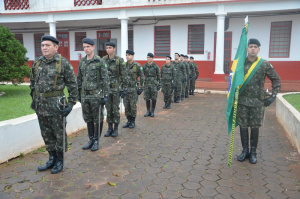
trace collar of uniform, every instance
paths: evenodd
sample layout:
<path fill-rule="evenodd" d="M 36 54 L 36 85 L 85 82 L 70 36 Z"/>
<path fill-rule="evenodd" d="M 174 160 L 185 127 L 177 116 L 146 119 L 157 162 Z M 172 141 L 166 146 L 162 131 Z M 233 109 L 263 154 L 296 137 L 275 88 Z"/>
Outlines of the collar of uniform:
<path fill-rule="evenodd" d="M 97 59 L 96 55 L 94 53 L 94 56 L 90 59 L 88 61 L 87 56 L 88 55 L 84 56 L 85 61 L 90 62 L 95 61 L 93 60 Z"/>
<path fill-rule="evenodd" d="M 135 61 L 133 61 L 130 65 L 127 61 L 126 63 L 127 64 L 125 65 L 130 67 L 134 65 L 135 63 Z"/>
<path fill-rule="evenodd" d="M 250 61 L 248 58 L 248 55 L 246 58 L 246 62 L 254 63 L 258 58 L 257 56 L 256 58 L 254 61 Z"/>
<path fill-rule="evenodd" d="M 47 59 L 43 56 L 40 58 L 47 63 L 49 63 L 53 61 L 55 61 L 59 62 L 59 57 L 58 53 L 55 53 L 54 57 L 53 58 L 49 60 Z"/>
<path fill-rule="evenodd" d="M 113 55 L 115 56 L 111 59 L 108 54 L 108 60 L 111 61 L 115 61 L 116 59 L 116 55 Z"/>

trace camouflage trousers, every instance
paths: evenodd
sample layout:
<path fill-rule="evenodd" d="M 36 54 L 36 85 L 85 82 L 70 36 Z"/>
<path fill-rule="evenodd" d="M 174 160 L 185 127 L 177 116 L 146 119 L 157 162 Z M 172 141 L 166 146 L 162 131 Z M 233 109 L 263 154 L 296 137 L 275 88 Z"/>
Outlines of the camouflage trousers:
<path fill-rule="evenodd" d="M 173 91 L 172 84 L 170 83 L 168 84 L 162 84 L 162 91 L 164 95 L 164 102 L 166 102 L 166 103 L 171 101 L 172 99 Z"/>
<path fill-rule="evenodd" d="M 190 80 L 188 76 L 187 79 L 187 80 L 185 88 L 185 93 L 188 93 L 190 88 Z"/>
<path fill-rule="evenodd" d="M 183 82 L 185 83 L 182 83 L 181 96 L 185 96 L 185 91 L 187 83 L 188 82 Z"/>
<path fill-rule="evenodd" d="M 40 127 L 42 137 L 46 146 L 46 150 L 48 151 L 52 151 L 63 152 L 63 115 L 47 116 L 38 115 L 37 114 Z M 65 148 L 67 151 L 67 134 L 65 134 Z"/>
<path fill-rule="evenodd" d="M 100 103 L 98 98 L 90 99 L 83 98 L 81 102 L 83 118 L 86 123 L 91 122 L 98 123 L 99 121 L 99 109 Z M 102 105 L 101 107 L 100 118 L 100 122 L 103 122 L 104 115 L 103 114 L 104 107 Z"/>
<path fill-rule="evenodd" d="M 194 76 L 190 81 L 190 90 L 193 90 L 194 92 L 195 88 L 195 84 L 196 82 Z"/>
<path fill-rule="evenodd" d="M 263 119 L 264 115 L 265 108 L 263 107 L 251 107 L 240 104 L 238 104 L 237 109 L 237 115 L 236 120 L 238 125 L 242 128 L 247 128 L 249 127 L 254 128 L 258 128 L 262 126 Z"/>
<path fill-rule="evenodd" d="M 107 121 L 108 123 L 112 123 L 119 124 L 120 122 L 120 93 L 118 92 L 114 92 L 109 94 L 109 98 L 105 105 L 107 112 Z"/>
<path fill-rule="evenodd" d="M 157 98 L 158 93 L 157 89 L 157 85 L 153 84 L 145 84 L 144 87 L 145 91 L 144 89 L 144 100 L 156 100 Z"/>
<path fill-rule="evenodd" d="M 182 84 L 180 80 L 176 81 L 175 82 L 176 87 L 174 91 L 174 96 L 176 97 L 181 96 L 181 90 Z"/>
<path fill-rule="evenodd" d="M 124 101 L 125 113 L 126 117 L 130 116 L 132 117 L 136 117 L 137 113 L 137 104 L 136 106 L 137 102 L 138 96 L 136 91 L 135 90 L 132 92 L 126 93 L 128 94 L 124 97 Z"/>

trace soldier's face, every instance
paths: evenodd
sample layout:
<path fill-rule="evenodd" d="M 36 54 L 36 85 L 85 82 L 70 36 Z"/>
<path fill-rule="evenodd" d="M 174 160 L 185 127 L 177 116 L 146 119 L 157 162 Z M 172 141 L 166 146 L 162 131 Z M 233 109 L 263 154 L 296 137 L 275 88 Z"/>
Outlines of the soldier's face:
<path fill-rule="evenodd" d="M 152 63 L 153 62 L 153 58 L 149 56 L 147 56 L 147 59 L 148 63 Z"/>
<path fill-rule="evenodd" d="M 193 63 L 194 61 L 194 59 L 190 59 L 190 62 Z"/>
<path fill-rule="evenodd" d="M 248 44 L 247 52 L 249 57 L 254 57 L 252 58 L 256 57 L 260 50 L 261 49 L 257 46 L 259 45 L 254 44 L 250 44 L 249 46 Z"/>
<path fill-rule="evenodd" d="M 184 58 L 185 61 L 188 62 L 188 58 Z"/>
<path fill-rule="evenodd" d="M 96 46 L 84 43 L 83 46 L 84 51 L 86 54 L 87 55 L 92 55 L 94 51 L 95 47 Z"/>
<path fill-rule="evenodd" d="M 116 48 L 115 48 L 111 46 L 106 46 L 106 50 L 108 55 L 114 55 Z"/>
<path fill-rule="evenodd" d="M 180 59 L 182 62 L 184 58 L 181 56 Z"/>
<path fill-rule="evenodd" d="M 126 57 L 127 61 L 132 61 L 134 56 L 135 55 L 128 54 L 127 52 Z"/>
<path fill-rule="evenodd" d="M 175 54 L 175 60 L 178 60 L 179 59 L 179 55 L 177 54 Z"/>
<path fill-rule="evenodd" d="M 51 41 L 43 41 L 41 44 L 41 48 L 43 56 L 47 59 L 52 59 L 57 51 L 58 49 L 58 45 L 56 45 Z"/>
<path fill-rule="evenodd" d="M 171 62 L 170 58 L 166 58 L 166 64 L 168 64 L 168 66 Z"/>

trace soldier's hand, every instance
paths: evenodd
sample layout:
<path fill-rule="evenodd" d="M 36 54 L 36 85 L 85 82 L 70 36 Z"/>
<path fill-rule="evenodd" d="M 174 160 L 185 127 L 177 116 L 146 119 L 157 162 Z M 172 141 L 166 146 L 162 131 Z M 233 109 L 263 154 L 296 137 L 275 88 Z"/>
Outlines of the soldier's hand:
<path fill-rule="evenodd" d="M 100 99 L 100 103 L 101 105 L 105 105 L 108 100 L 108 96 L 106 94 L 104 97 Z"/>
<path fill-rule="evenodd" d="M 62 111 L 64 117 L 68 116 L 71 111 L 72 111 L 72 106 L 71 108 L 68 104 Z"/>
<path fill-rule="evenodd" d="M 157 91 L 159 91 L 161 89 L 161 85 L 158 85 L 157 87 Z"/>
<path fill-rule="evenodd" d="M 128 89 L 126 88 L 121 92 L 121 96 L 119 97 L 123 98 L 127 95 Z"/>
<path fill-rule="evenodd" d="M 139 96 L 143 91 L 143 89 L 142 88 L 138 88 L 137 93 Z"/>
<path fill-rule="evenodd" d="M 266 99 L 265 98 L 264 105 L 265 107 L 269 107 L 267 106 L 271 105 L 272 101 L 273 103 L 276 98 L 276 95 L 273 94 L 272 96 Z"/>

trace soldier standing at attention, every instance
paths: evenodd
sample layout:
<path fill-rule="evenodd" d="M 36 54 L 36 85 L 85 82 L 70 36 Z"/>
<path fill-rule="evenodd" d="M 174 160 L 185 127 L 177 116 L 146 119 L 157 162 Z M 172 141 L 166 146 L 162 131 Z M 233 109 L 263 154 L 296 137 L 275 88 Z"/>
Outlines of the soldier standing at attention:
<path fill-rule="evenodd" d="M 186 68 L 186 74 L 187 72 L 186 77 L 186 81 L 187 79 L 185 90 L 185 95 L 184 93 L 185 98 L 189 98 L 189 93 L 188 95 L 190 84 L 190 78 L 191 74 L 190 67 L 190 63 L 188 61 L 188 57 L 186 54 L 184 57 L 184 61 Z"/>
<path fill-rule="evenodd" d="M 147 112 L 144 116 L 147 117 L 149 116 L 154 117 L 154 112 L 156 104 L 157 96 L 158 92 L 160 89 L 160 70 L 157 64 L 153 62 L 154 55 L 152 53 L 148 53 L 147 56 L 147 63 L 143 65 L 143 69 L 145 77 L 145 83 L 144 88 L 145 86 L 144 98 L 146 102 Z M 152 104 L 151 111 L 150 110 L 150 100 L 152 100 Z"/>
<path fill-rule="evenodd" d="M 193 67 L 194 67 L 195 74 L 194 76 L 191 80 L 191 84 L 190 91 L 191 92 L 190 95 L 194 95 L 195 85 L 196 80 L 199 76 L 199 74 L 198 67 L 194 61 L 194 59 L 191 55 L 190 59 L 190 63 L 192 66 Z"/>
<path fill-rule="evenodd" d="M 59 42 L 55 37 L 49 36 L 43 36 L 41 39 L 41 48 L 43 56 L 36 58 L 33 64 L 30 79 L 31 97 L 32 95 L 33 101 L 31 107 L 36 112 L 38 119 L 42 136 L 47 150 L 49 154 L 49 161 L 44 165 L 38 167 L 38 171 L 44 171 L 52 168 L 51 173 L 54 174 L 62 171 L 64 159 L 63 142 L 67 143 L 67 137 L 65 133 L 65 140 L 63 140 L 63 128 L 64 130 L 63 117 L 67 116 L 71 111 L 76 102 L 78 96 L 77 89 L 77 85 L 73 68 L 67 59 L 56 53 L 58 49 Z M 62 112 L 56 107 L 58 99 L 64 96 L 63 89 L 67 86 L 69 94 L 68 101 Z"/>
<path fill-rule="evenodd" d="M 240 156 L 238 156 L 238 161 L 243 161 L 247 158 L 249 158 L 249 162 L 253 164 L 257 163 L 256 152 L 258 141 L 259 129 L 262 125 L 263 120 L 264 116 L 265 107 L 269 106 L 276 98 L 276 96 L 279 91 L 281 87 L 281 83 L 280 78 L 278 74 L 274 69 L 272 65 L 267 61 L 257 56 L 260 50 L 260 42 L 256 39 L 249 39 L 247 51 L 248 55 L 245 61 L 244 68 L 245 77 L 249 75 L 244 82 L 244 84 L 241 88 L 241 92 L 238 100 L 237 115 L 237 123 L 240 127 L 241 142 L 243 148 L 242 152 Z M 272 84 L 272 95 L 266 98 L 266 94 L 264 90 L 265 77 L 267 77 L 271 80 Z M 248 130 L 249 126 L 251 130 L 250 145 L 250 153 L 249 150 L 249 144 L 248 146 L 249 136 Z"/>
<path fill-rule="evenodd" d="M 95 151 L 99 149 L 99 136 L 101 137 L 103 126 L 103 107 L 108 99 L 108 82 L 109 80 L 107 68 L 103 60 L 98 56 L 94 55 L 95 44 L 93 40 L 89 38 L 83 38 L 83 48 L 86 54 L 79 62 L 77 78 L 79 98 L 78 98 L 81 103 L 82 107 L 82 111 L 84 120 L 87 124 L 88 134 L 89 140 L 87 144 L 81 148 L 84 150 L 91 149 L 91 151 Z M 99 108 L 101 108 L 101 115 L 99 115 Z M 100 130 L 99 127 L 99 116 L 100 118 Z M 98 136 L 99 130 L 100 132 Z"/>
<path fill-rule="evenodd" d="M 179 103 L 181 96 L 181 90 L 183 81 L 182 76 L 182 71 L 184 70 L 184 66 L 182 64 L 179 60 L 179 56 L 180 57 L 178 53 L 175 53 L 175 61 L 172 63 L 174 68 L 174 103 Z"/>
<path fill-rule="evenodd" d="M 182 80 L 181 93 L 181 101 L 183 101 L 185 96 L 185 90 L 187 82 L 187 67 L 184 61 L 184 56 L 182 53 L 180 56 L 180 61 L 183 66 L 181 69 Z"/>
<path fill-rule="evenodd" d="M 166 56 L 166 64 L 163 65 L 161 69 L 161 77 L 162 87 L 162 91 L 164 95 L 164 100 L 165 104 L 163 108 L 165 109 L 165 108 L 169 109 L 171 108 L 172 96 L 173 92 L 174 74 L 174 68 L 172 64 L 171 63 L 171 59 L 173 59 L 169 56 Z"/>
<path fill-rule="evenodd" d="M 190 73 L 188 83 L 189 84 L 188 88 L 188 92 L 185 94 L 189 95 L 192 95 L 191 89 L 193 86 L 193 82 L 195 79 L 195 67 L 194 67 L 192 62 L 188 62 L 188 55 L 187 57 L 186 55 L 185 60 L 189 65 L 189 67 Z"/>
<path fill-rule="evenodd" d="M 106 51 L 109 54 L 103 57 L 108 69 L 109 79 L 109 88 L 110 86 L 109 94 L 109 98 L 105 106 L 107 110 L 107 114 L 108 130 L 105 135 L 105 137 L 110 137 L 108 136 L 117 137 L 118 135 L 118 126 L 120 122 L 120 106 L 119 108 L 120 102 L 120 97 L 124 98 L 127 93 L 127 74 L 124 59 L 115 54 L 116 49 L 115 47 L 115 43 L 111 42 L 106 42 Z M 114 128 L 113 126 L 114 123 Z"/>
<path fill-rule="evenodd" d="M 134 61 L 134 51 L 130 50 L 126 50 L 126 60 L 127 58 L 126 66 L 128 77 L 128 92 L 124 99 L 125 113 L 126 116 L 128 121 L 127 122 L 123 127 L 124 128 L 134 128 L 135 126 L 135 121 L 137 113 L 137 105 L 136 105 L 138 97 L 143 91 L 143 89 L 144 75 L 142 66 L 138 63 Z"/>

